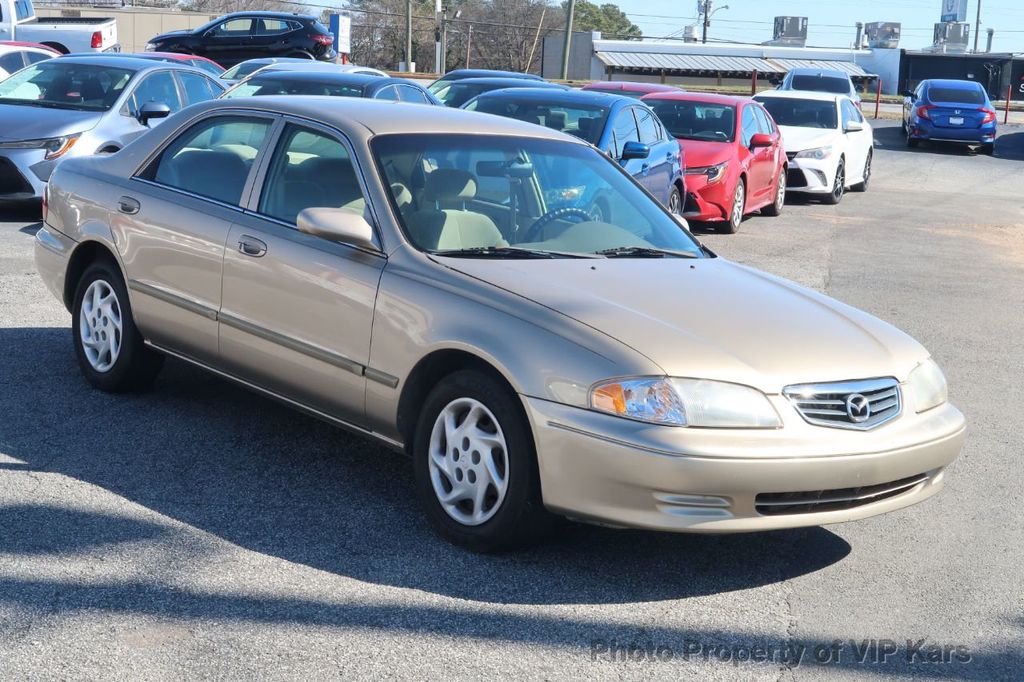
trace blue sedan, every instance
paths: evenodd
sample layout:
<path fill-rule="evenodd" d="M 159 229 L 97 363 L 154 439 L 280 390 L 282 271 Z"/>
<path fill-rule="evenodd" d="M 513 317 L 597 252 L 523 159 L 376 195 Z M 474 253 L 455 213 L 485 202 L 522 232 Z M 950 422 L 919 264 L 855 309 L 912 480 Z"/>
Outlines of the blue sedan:
<path fill-rule="evenodd" d="M 673 213 L 681 213 L 685 189 L 683 175 L 685 166 L 680 146 L 648 106 L 630 97 L 592 91 L 516 88 L 488 92 L 479 95 L 465 104 L 463 108 L 533 123 L 573 135 L 593 144 L 615 160 L 656 198 Z M 586 182 L 580 181 L 578 187 L 569 188 L 563 203 L 576 208 L 583 207 L 595 219 L 607 218 L 616 208 L 602 203 L 602 197 L 587 195 Z M 573 177 L 573 169 L 564 169 L 568 176 Z"/>
<path fill-rule="evenodd" d="M 921 140 L 933 140 L 978 145 L 981 153 L 992 155 L 997 131 L 996 112 L 984 88 L 974 81 L 930 79 L 921 82 L 915 90 L 905 95 L 902 127 L 909 147 L 916 147 Z"/>

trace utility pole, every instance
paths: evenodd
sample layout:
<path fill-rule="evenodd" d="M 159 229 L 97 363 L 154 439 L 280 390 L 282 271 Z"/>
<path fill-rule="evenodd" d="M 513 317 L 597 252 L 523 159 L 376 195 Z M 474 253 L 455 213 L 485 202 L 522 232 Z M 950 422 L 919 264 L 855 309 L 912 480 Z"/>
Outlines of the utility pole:
<path fill-rule="evenodd" d="M 442 0 L 436 0 L 435 7 L 435 19 L 436 23 L 435 28 L 435 72 L 443 76 L 442 65 L 442 35 L 443 21 L 442 10 L 443 12 Z"/>
<path fill-rule="evenodd" d="M 575 0 L 568 0 L 567 12 L 563 50 L 563 57 L 561 75 L 561 80 L 568 80 L 568 73 L 572 33 L 572 29 L 575 7 Z"/>
<path fill-rule="evenodd" d="M 981 14 L 981 10 L 982 0 L 977 0 L 977 7 L 975 27 L 974 38 L 974 48 L 973 50 L 976 54 L 978 51 L 978 42 L 980 30 Z"/>
<path fill-rule="evenodd" d="M 439 74 L 444 75 L 447 71 L 446 59 L 447 57 L 447 28 L 448 30 L 447 9 L 442 10 L 440 45 L 440 61 Z"/>
<path fill-rule="evenodd" d="M 710 16 L 712 9 L 712 0 L 703 0 L 702 6 L 704 19 L 703 18 L 702 44 L 707 44 L 707 39 L 708 30 L 710 23 Z"/>
<path fill-rule="evenodd" d="M 412 24 L 413 8 L 413 4 L 412 0 L 407 0 L 406 13 L 406 35 L 405 58 L 407 72 L 412 72 L 413 56 Z"/>
<path fill-rule="evenodd" d="M 473 25 L 469 23 L 468 28 L 468 35 L 467 40 L 466 53 L 465 68 L 470 68 L 470 54 L 472 42 L 472 37 Z"/>

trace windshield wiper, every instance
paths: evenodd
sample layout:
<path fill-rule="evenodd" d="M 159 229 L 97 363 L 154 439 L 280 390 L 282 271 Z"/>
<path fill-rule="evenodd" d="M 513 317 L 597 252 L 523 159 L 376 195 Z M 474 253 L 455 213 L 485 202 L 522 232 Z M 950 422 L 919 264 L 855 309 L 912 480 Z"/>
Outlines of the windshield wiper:
<path fill-rule="evenodd" d="M 691 252 L 654 248 L 655 247 L 624 246 L 606 249 L 595 252 L 597 255 L 609 258 L 665 258 L 669 257 L 688 258 L 698 258 L 697 255 Z"/>
<path fill-rule="evenodd" d="M 488 246 L 436 251 L 432 252 L 436 256 L 457 257 L 507 258 L 533 259 L 540 258 L 593 258 L 597 256 L 587 254 L 533 249 L 511 246 Z"/>

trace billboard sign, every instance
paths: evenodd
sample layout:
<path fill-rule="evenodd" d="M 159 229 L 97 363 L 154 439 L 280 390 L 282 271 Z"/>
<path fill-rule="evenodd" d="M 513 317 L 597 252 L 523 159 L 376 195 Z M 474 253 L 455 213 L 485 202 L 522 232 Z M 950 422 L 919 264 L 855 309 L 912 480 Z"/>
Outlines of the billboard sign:
<path fill-rule="evenodd" d="M 941 0 L 942 5 L 940 19 L 941 22 L 965 22 L 967 17 L 967 8 L 968 0 Z"/>
<path fill-rule="evenodd" d="M 335 49 L 338 53 L 347 55 L 351 53 L 351 17 L 346 14 L 331 14 L 329 17 L 329 30 L 334 35 L 335 41 Z"/>

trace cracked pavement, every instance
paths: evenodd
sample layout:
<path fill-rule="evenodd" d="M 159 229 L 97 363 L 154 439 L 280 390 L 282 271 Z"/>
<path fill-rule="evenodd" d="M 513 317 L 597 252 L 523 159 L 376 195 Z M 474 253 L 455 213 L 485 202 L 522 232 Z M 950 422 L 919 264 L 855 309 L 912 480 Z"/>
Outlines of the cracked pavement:
<path fill-rule="evenodd" d="M 691 536 L 624 531 L 570 524 L 554 542 L 517 554 L 477 557 L 433 537 L 416 507 L 408 460 L 172 360 L 152 392 L 116 397 L 88 389 L 75 367 L 66 313 L 33 272 L 31 212 L 0 210 L 0 323 L 0 679 L 472 679 L 515 678 L 801 680 L 917 678 L 1012 680 L 1024 669 L 1023 490 L 1020 438 L 1012 406 L 1024 403 L 1024 208 L 1024 129 L 1006 128 L 995 158 L 970 155 L 956 148 L 904 149 L 895 125 L 879 124 L 872 187 L 832 207 L 793 198 L 781 218 L 750 217 L 738 235 L 698 234 L 718 254 L 800 282 L 889 320 L 927 345 L 948 375 L 952 399 L 970 419 L 967 443 L 941 494 L 913 508 L 847 525 L 753 535 Z M 908 663 L 908 644 L 923 639 L 926 650 Z"/>

